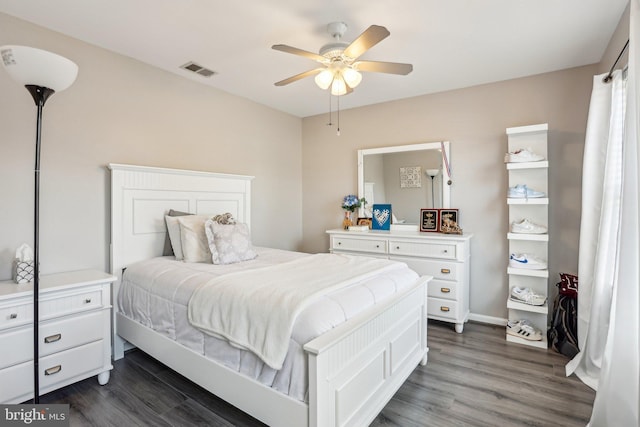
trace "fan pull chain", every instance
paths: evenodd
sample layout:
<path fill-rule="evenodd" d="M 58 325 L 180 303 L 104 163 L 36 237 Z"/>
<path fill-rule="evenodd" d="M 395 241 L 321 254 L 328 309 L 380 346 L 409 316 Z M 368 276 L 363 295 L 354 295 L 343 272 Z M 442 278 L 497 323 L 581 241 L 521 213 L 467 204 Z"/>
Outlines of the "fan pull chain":
<path fill-rule="evenodd" d="M 328 92 L 329 96 L 329 120 L 327 124 L 325 125 L 329 126 L 332 126 L 332 104 L 331 93 L 330 91 Z"/>
<path fill-rule="evenodd" d="M 340 97 L 338 94 L 337 99 L 337 136 L 340 136 Z"/>

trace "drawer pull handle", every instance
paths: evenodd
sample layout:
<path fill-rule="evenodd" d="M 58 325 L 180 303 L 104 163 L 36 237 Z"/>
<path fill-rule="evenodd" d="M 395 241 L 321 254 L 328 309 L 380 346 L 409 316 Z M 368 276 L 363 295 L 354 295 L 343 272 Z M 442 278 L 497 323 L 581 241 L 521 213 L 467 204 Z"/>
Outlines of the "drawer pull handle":
<path fill-rule="evenodd" d="M 377 243 L 376 248 L 379 248 L 381 246 L 378 244 Z"/>
<path fill-rule="evenodd" d="M 339 242 L 338 241 L 338 245 L 341 245 L 343 243 Z"/>
<path fill-rule="evenodd" d="M 450 269 L 446 269 L 444 268 L 440 270 L 442 274 L 449 274 L 451 273 Z"/>
<path fill-rule="evenodd" d="M 87 304 L 91 303 L 92 299 L 90 298 L 86 298 L 84 302 Z"/>
<path fill-rule="evenodd" d="M 52 343 L 60 340 L 61 339 L 61 335 L 59 332 L 58 334 L 52 335 L 44 338 L 44 342 L 47 343 Z"/>
<path fill-rule="evenodd" d="M 51 368 L 45 370 L 45 375 L 53 375 L 61 371 L 61 365 L 58 365 Z"/>
<path fill-rule="evenodd" d="M 448 250 L 444 249 L 446 250 L 443 250 L 443 253 L 448 253 Z"/>
<path fill-rule="evenodd" d="M 449 307 L 443 306 L 442 307 L 441 305 L 440 310 L 444 312 L 448 312 L 450 311 Z"/>
<path fill-rule="evenodd" d="M 16 319 L 18 316 L 18 314 L 16 313 L 11 313 L 9 317 L 11 319 Z"/>
<path fill-rule="evenodd" d="M 450 289 L 451 288 L 441 288 L 441 292 L 444 293 L 449 293 L 451 292 Z"/>

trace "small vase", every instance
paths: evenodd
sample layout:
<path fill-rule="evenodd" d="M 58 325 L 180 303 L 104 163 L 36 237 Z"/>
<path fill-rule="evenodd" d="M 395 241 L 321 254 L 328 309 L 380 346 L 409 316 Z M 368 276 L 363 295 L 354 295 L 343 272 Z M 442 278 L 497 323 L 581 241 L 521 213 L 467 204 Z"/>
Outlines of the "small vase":
<path fill-rule="evenodd" d="M 342 225 L 344 230 L 348 230 L 349 226 L 353 225 L 352 218 L 352 212 L 347 210 L 345 210 L 345 213 Z"/>

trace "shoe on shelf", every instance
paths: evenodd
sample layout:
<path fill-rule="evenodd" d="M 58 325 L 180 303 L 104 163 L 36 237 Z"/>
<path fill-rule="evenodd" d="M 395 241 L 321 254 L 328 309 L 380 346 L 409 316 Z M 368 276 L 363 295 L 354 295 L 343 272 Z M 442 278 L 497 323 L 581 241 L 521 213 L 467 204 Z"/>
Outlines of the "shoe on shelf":
<path fill-rule="evenodd" d="M 515 186 L 509 188 L 508 193 L 508 198 L 540 198 L 545 197 L 545 193 L 533 190 L 529 188 L 524 184 L 518 184 Z"/>
<path fill-rule="evenodd" d="M 544 160 L 544 157 L 538 154 L 533 153 L 530 147 L 526 149 L 521 149 L 505 154 L 505 163 L 516 163 L 531 162 L 540 161 Z"/>
<path fill-rule="evenodd" d="M 535 341 L 542 341 L 542 332 L 536 329 L 528 320 L 524 319 L 516 321 L 509 320 L 506 327 L 507 334 L 508 334 L 522 338 L 526 340 Z"/>
<path fill-rule="evenodd" d="M 509 261 L 509 266 L 515 268 L 526 269 L 543 270 L 547 269 L 547 265 L 545 261 L 532 255 L 526 254 L 511 254 Z"/>
<path fill-rule="evenodd" d="M 510 299 L 513 301 L 519 302 L 530 305 L 536 306 L 540 306 L 544 305 L 546 301 L 546 297 L 542 295 L 536 293 L 530 288 L 521 288 L 516 286 L 512 288 L 510 295 Z"/>
<path fill-rule="evenodd" d="M 547 234 L 547 227 L 534 223 L 528 219 L 525 218 L 518 222 L 514 221 L 511 225 L 511 230 L 513 233 L 532 234 Z"/>

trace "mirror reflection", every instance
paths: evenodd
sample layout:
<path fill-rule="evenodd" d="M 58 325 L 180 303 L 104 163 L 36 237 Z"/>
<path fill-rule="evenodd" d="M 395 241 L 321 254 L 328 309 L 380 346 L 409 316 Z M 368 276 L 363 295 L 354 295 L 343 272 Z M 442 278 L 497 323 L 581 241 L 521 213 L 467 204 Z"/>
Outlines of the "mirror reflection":
<path fill-rule="evenodd" d="M 365 197 L 367 202 L 364 209 L 359 215 L 370 217 L 371 205 L 385 203 L 392 204 L 393 224 L 418 225 L 421 208 L 449 208 L 449 190 L 447 168 L 442 155 L 443 146 L 448 159 L 448 142 L 429 143 L 371 149 L 359 150 L 359 191 L 360 197 Z"/>

